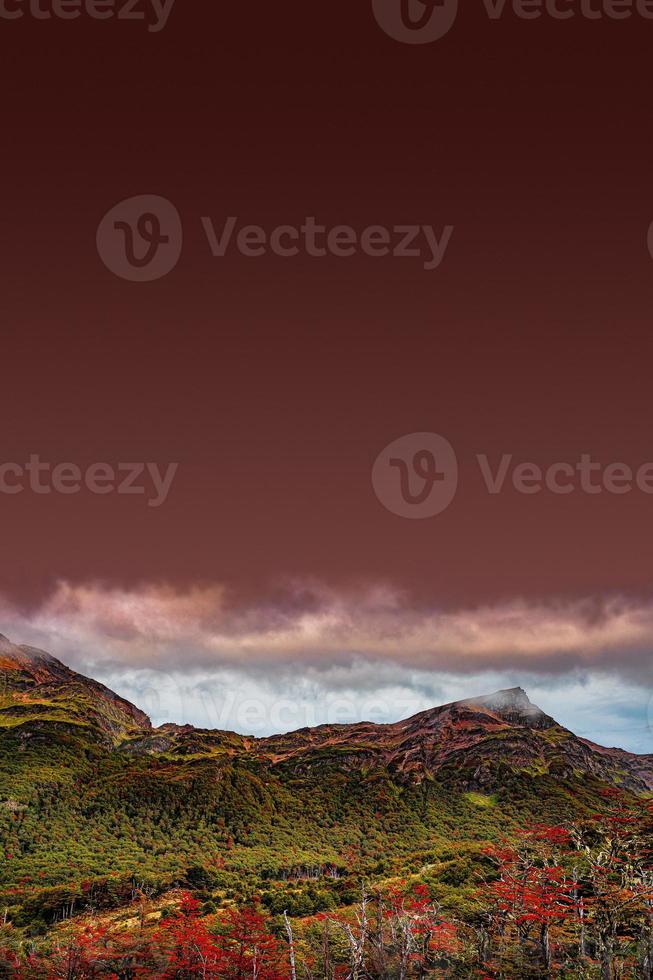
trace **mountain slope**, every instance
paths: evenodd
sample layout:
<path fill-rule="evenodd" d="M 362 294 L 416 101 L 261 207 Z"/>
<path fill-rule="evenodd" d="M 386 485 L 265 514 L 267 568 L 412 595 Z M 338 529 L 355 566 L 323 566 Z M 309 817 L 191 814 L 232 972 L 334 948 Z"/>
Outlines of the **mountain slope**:
<path fill-rule="evenodd" d="M 607 788 L 620 787 L 629 795 L 644 795 L 653 785 L 653 758 L 592 745 L 565 729 L 531 703 L 519 688 L 436 707 L 395 724 L 327 725 L 263 739 L 169 724 L 153 729 L 145 714 L 100 684 L 78 674 L 44 652 L 16 646 L 0 640 L 0 857 L 0 901 L 17 924 L 43 931 L 69 910 L 87 908 L 89 893 L 106 908 L 127 903 L 137 888 L 154 894 L 183 883 L 204 888 L 226 902 L 261 893 L 274 903 L 278 884 L 325 868 L 336 905 L 356 900 L 360 876 L 371 879 L 438 867 L 444 877 L 437 888 L 470 887 L 484 846 L 532 822 L 556 822 L 597 812 Z M 322 886 L 310 909 L 328 900 Z"/>
<path fill-rule="evenodd" d="M 578 738 L 534 705 L 520 687 L 433 708 L 393 725 L 322 726 L 264 740 L 263 746 L 276 762 L 292 762 L 299 770 L 308 771 L 322 761 L 370 767 L 381 765 L 397 776 L 418 781 L 447 768 L 451 778 L 465 778 L 469 788 L 491 788 L 496 785 L 499 764 L 508 764 L 512 770 L 536 774 L 548 773 L 558 778 L 592 776 L 614 785 L 643 793 L 653 788 L 653 756 L 636 756 L 622 750 L 607 750 Z"/>
<path fill-rule="evenodd" d="M 0 633 L 0 729 L 16 726 L 26 726 L 25 731 L 35 733 L 73 726 L 84 728 L 86 735 L 112 744 L 121 740 L 132 731 L 152 728 L 149 718 L 137 708 L 102 685 L 73 671 L 46 652 L 25 646 L 16 646 Z"/>
<path fill-rule="evenodd" d="M 304 775 L 327 768 L 368 772 L 380 768 L 398 780 L 418 783 L 446 769 L 450 777 L 466 781 L 469 789 L 494 787 L 502 766 L 534 775 L 547 773 L 557 778 L 590 776 L 641 793 L 653 789 L 653 756 L 637 756 L 622 750 L 605 748 L 575 736 L 531 702 L 523 689 L 515 688 L 439 706 L 394 724 L 325 725 L 261 739 L 167 723 L 154 730 L 143 712 L 96 681 L 83 677 L 43 651 L 13 644 L 0 635 L 0 727 L 20 726 L 25 735 L 66 730 L 100 741 L 123 753 L 181 760 L 242 757 L 273 766 L 282 766 Z"/>

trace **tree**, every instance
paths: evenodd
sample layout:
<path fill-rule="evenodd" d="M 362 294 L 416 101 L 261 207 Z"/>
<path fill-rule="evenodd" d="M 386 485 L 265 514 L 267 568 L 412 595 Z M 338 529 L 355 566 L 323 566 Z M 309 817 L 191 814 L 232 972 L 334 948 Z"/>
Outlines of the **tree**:
<path fill-rule="evenodd" d="M 563 828 L 537 825 L 521 834 L 518 844 L 486 849 L 485 853 L 496 865 L 498 877 L 484 885 L 481 892 L 491 933 L 499 938 L 502 956 L 509 952 L 511 932 L 514 932 L 520 954 L 525 952 L 529 943 L 537 946 L 544 976 L 551 975 L 553 960 L 551 940 L 551 927 L 569 921 L 574 915 L 574 884 L 568 880 L 566 873 L 560 862 L 559 849 L 570 842 L 569 832 Z M 525 960 L 522 968 L 529 969 Z"/>
<path fill-rule="evenodd" d="M 283 958 L 280 945 L 276 938 L 268 932 L 263 915 L 254 906 L 240 910 L 236 909 L 229 909 L 220 928 L 219 940 L 222 952 L 220 980 L 285 980 L 287 973 L 283 969 Z"/>

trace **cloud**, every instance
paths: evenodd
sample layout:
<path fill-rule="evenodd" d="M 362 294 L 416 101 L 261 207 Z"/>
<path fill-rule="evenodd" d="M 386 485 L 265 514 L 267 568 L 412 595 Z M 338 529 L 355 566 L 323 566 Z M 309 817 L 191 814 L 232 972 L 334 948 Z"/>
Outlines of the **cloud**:
<path fill-rule="evenodd" d="M 21 614 L 6 601 L 0 602 L 3 621 L 43 636 L 45 641 L 84 651 L 84 657 L 137 667 L 184 667 L 190 670 L 232 665 L 258 667 L 299 663 L 330 670 L 356 659 L 400 663 L 406 667 L 472 673 L 482 669 L 516 668 L 547 674 L 582 667 L 628 670 L 649 681 L 653 678 L 653 604 L 618 598 L 539 603 L 517 601 L 491 606 L 450 610 L 414 606 L 405 595 L 386 586 L 341 592 L 320 585 L 288 587 L 272 600 L 237 605 L 221 584 L 180 591 L 165 585 L 147 585 L 131 591 L 92 585 L 62 583 L 28 616 Z"/>
<path fill-rule="evenodd" d="M 544 709 L 580 723 L 592 737 L 651 751 L 648 741 L 648 703 L 653 682 L 653 604 L 615 597 L 564 602 L 513 602 L 473 608 L 441 609 L 414 605 L 410 597 L 386 585 L 337 591 L 319 583 L 288 584 L 271 598 L 239 603 L 222 584 L 199 586 L 184 591 L 155 583 L 130 591 L 98 585 L 62 583 L 29 615 L 0 598 L 1 631 L 16 641 L 43 647 L 76 669 L 99 678 L 149 712 L 157 722 L 172 720 L 262 734 L 326 721 L 395 720 L 438 703 L 521 683 Z M 588 706 L 587 718 L 574 704 Z"/>

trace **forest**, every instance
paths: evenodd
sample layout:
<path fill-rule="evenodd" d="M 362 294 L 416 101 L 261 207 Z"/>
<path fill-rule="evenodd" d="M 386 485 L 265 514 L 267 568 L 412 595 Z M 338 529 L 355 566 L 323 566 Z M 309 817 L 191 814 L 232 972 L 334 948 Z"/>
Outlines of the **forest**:
<path fill-rule="evenodd" d="M 82 880 L 73 899 L 73 889 L 43 889 L 24 906 L 17 924 L 6 914 L 0 934 L 1 968 L 6 977 L 78 980 L 101 977 L 123 980 L 140 977 L 187 980 L 211 977 L 227 980 L 362 980 L 368 978 L 476 977 L 480 980 L 528 977 L 653 978 L 653 804 L 606 789 L 601 811 L 564 825 L 536 824 L 514 830 L 510 837 L 478 849 L 463 870 L 454 853 L 405 877 L 362 878 L 336 866 L 295 867 L 241 901 L 226 898 L 219 873 L 200 865 L 189 870 L 185 888 L 164 889 L 158 896 L 153 885 L 112 875 L 104 882 Z M 49 929 L 38 928 L 39 916 L 51 916 Z"/>
<path fill-rule="evenodd" d="M 139 709 L 40 651 L 13 647 L 6 640 L 0 678 L 0 976 L 49 980 L 160 978 L 164 980 L 405 980 L 409 978 L 466 977 L 489 980 L 520 978 L 653 979 L 653 771 L 650 758 L 588 744 L 541 712 L 520 688 L 435 708 L 395 725 L 326 726 L 258 740 L 231 733 L 165 725 L 155 729 Z"/>

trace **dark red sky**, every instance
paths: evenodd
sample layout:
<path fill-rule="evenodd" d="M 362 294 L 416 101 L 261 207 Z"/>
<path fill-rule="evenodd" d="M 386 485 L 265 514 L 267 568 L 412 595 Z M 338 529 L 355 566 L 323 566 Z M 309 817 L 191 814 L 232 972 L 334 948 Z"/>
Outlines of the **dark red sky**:
<path fill-rule="evenodd" d="M 653 22 L 519 21 L 511 15 L 490 23 L 479 5 L 465 4 L 450 35 L 430 46 L 399 45 L 377 27 L 367 0 L 236 4 L 179 0 L 165 31 L 151 35 L 138 23 L 1 21 L 4 132 L 2 232 L 2 459 L 23 461 L 31 452 L 53 461 L 179 460 L 179 473 L 166 506 L 153 510 L 134 497 L 0 497 L 0 589 L 33 598 L 57 578 L 132 583 L 148 580 L 224 581 L 249 594 L 269 590 L 281 576 L 313 576 L 335 583 L 383 578 L 441 603 L 466 604 L 505 597 L 649 592 L 653 554 L 653 496 L 487 496 L 469 461 L 475 453 L 513 453 L 521 459 L 574 461 L 585 451 L 606 462 L 653 460 L 651 392 L 651 318 L 653 271 L 645 236 L 653 216 L 651 119 Z M 455 234 L 441 269 L 427 274 L 412 260 L 209 257 L 199 216 L 267 225 L 298 224 L 311 213 L 327 224 L 453 224 Z M 440 432 L 454 445 L 461 464 L 461 490 L 448 512 L 430 521 L 404 521 L 383 510 L 370 489 L 370 467 L 383 446 L 407 432 Z M 94 249 L 97 223 L 117 201 L 148 192 L 173 200 L 184 219 L 185 249 L 178 269 L 156 284 L 129 284 L 109 274 Z"/>

